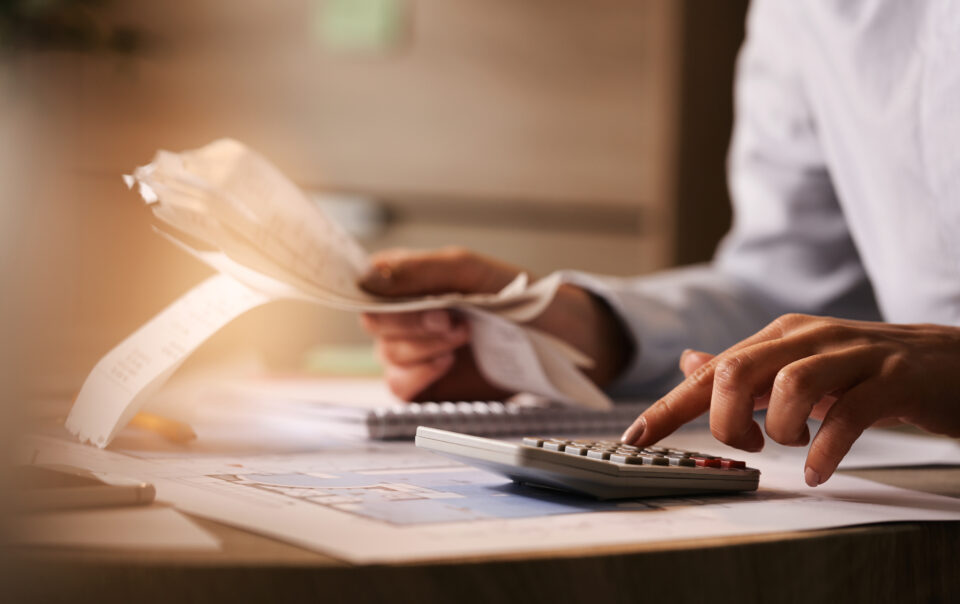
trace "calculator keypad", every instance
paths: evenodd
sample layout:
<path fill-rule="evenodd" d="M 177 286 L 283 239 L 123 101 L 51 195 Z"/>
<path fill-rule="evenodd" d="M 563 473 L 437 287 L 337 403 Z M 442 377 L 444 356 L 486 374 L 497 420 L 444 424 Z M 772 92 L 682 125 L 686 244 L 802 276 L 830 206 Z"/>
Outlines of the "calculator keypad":
<path fill-rule="evenodd" d="M 524 437 L 522 441 L 524 445 L 573 456 L 583 456 L 593 459 L 619 464 L 630 465 L 669 466 L 691 468 L 746 469 L 746 462 L 673 448 L 658 446 L 642 448 L 613 441 L 589 441 L 552 438 Z"/>

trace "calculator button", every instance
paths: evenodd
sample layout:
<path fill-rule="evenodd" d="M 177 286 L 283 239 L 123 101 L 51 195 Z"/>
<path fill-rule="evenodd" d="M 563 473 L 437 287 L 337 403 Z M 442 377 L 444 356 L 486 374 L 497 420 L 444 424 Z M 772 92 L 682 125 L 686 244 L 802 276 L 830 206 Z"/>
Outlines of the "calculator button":
<path fill-rule="evenodd" d="M 613 441 L 568 440 L 557 438 L 523 437 L 523 444 L 552 451 L 565 453 L 572 456 L 584 456 L 598 460 L 622 464 L 685 467 L 700 467 L 730 469 L 746 469 L 746 462 L 663 446 L 654 446 L 642 448 Z"/>
<path fill-rule="evenodd" d="M 692 458 L 698 467 L 719 468 L 721 467 L 721 460 L 717 458 L 713 458 L 709 459 L 702 456 L 696 456 Z"/>

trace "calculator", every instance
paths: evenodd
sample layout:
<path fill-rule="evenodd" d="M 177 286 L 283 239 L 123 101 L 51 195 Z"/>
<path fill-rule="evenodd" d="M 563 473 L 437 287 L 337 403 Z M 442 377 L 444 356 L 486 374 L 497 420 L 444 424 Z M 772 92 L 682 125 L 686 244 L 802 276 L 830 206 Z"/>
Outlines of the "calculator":
<path fill-rule="evenodd" d="M 757 489 L 760 471 L 746 466 L 745 462 L 701 453 L 658 446 L 643 448 L 623 444 L 618 442 L 554 438 L 526 437 L 519 443 L 501 441 L 421 426 L 417 430 L 415 442 L 417 446 L 470 465 L 502 475 L 518 483 L 563 490 L 602 499 L 635 498 L 752 491 Z"/>

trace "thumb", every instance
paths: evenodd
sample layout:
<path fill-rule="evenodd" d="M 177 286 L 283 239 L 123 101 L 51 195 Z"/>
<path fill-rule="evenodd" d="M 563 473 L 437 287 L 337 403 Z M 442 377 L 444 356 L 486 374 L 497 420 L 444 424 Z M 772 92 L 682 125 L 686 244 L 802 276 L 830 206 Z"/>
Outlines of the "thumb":
<path fill-rule="evenodd" d="M 687 378 L 700 367 L 710 361 L 715 356 L 707 353 L 690 349 L 687 349 L 682 353 L 679 364 L 681 370 Z"/>
<path fill-rule="evenodd" d="M 388 250 L 374 255 L 371 261 L 371 269 L 358 280 L 360 287 L 370 293 L 387 297 L 433 295 L 449 293 L 495 293 L 512 281 L 521 270 L 514 267 L 479 255 L 460 247 L 449 247 L 431 251 L 416 251 L 401 249 Z"/>

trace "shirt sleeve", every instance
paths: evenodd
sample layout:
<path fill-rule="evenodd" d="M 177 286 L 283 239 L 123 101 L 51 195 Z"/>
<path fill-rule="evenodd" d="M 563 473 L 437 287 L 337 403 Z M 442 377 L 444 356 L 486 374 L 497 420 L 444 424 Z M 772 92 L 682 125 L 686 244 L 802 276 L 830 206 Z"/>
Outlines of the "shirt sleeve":
<path fill-rule="evenodd" d="M 757 1 L 751 4 L 747 40 L 739 57 L 735 92 L 736 120 L 728 162 L 728 176 L 734 207 L 734 223 L 711 263 L 630 279 L 610 278 L 576 272 L 565 272 L 566 281 L 582 286 L 604 300 L 617 315 L 634 340 L 634 356 L 628 368 L 610 390 L 613 396 L 658 395 L 679 381 L 678 359 L 684 347 L 718 353 L 762 328 L 779 315 L 792 312 L 874 320 L 880 318 L 874 296 L 835 193 L 817 140 L 816 123 L 807 103 L 797 45 L 790 40 L 798 21 L 788 14 L 792 3 Z"/>

